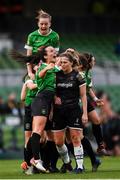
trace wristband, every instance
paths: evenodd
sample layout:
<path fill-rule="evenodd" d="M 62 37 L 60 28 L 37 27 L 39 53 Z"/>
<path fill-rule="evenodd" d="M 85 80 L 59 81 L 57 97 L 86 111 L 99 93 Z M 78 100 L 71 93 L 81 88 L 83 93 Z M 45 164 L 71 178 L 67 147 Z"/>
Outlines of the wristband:
<path fill-rule="evenodd" d="M 25 64 L 28 65 L 30 65 L 30 63 Z"/>
<path fill-rule="evenodd" d="M 28 79 L 25 83 L 26 86 L 28 84 L 26 83 L 33 82 L 31 79 Z"/>
<path fill-rule="evenodd" d="M 93 99 L 95 102 L 99 99 L 95 96 Z"/>

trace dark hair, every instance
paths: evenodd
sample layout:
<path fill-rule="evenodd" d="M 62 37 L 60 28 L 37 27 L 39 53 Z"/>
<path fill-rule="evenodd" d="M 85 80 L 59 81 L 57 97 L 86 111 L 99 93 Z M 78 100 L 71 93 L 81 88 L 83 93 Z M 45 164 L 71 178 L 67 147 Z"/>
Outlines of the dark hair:
<path fill-rule="evenodd" d="M 28 75 L 27 71 L 26 73 L 22 78 L 22 82 L 26 83 L 25 82 L 25 80 Z"/>
<path fill-rule="evenodd" d="M 89 69 L 89 66 L 88 61 L 84 54 L 80 54 L 79 59 L 79 65 L 82 65 L 82 70 L 84 71 L 85 69 L 85 71 Z"/>
<path fill-rule="evenodd" d="M 110 101 L 111 101 L 110 95 L 107 93 L 105 92 L 107 91 L 102 90 L 98 90 L 97 93 L 96 93 L 98 98 L 103 98 L 101 97 L 105 94 L 107 96 L 107 100 Z"/>
<path fill-rule="evenodd" d="M 88 64 L 88 71 L 91 67 L 90 63 L 91 63 L 94 57 L 95 60 L 95 58 L 92 54 L 88 53 L 83 53 L 83 55 L 87 58 Z"/>
<path fill-rule="evenodd" d="M 46 48 L 49 46 L 43 46 L 41 47 L 40 47 L 38 52 L 32 55 L 28 56 L 26 56 L 20 53 L 15 50 L 13 50 L 10 52 L 10 56 L 15 60 L 26 64 L 26 63 L 37 64 L 40 62 L 41 59 L 43 62 L 46 62 L 46 59 L 44 57 L 46 54 Z"/>

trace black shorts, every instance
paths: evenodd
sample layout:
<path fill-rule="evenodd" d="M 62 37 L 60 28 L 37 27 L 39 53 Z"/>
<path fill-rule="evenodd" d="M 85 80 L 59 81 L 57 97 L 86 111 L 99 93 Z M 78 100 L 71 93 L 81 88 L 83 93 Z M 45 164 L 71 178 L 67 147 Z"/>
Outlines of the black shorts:
<path fill-rule="evenodd" d="M 47 131 L 52 130 L 52 121 L 51 120 L 47 120 L 45 127 L 46 132 Z"/>
<path fill-rule="evenodd" d="M 87 98 L 87 111 L 88 113 L 94 110 L 95 110 L 95 106 L 93 101 L 89 98 Z"/>
<path fill-rule="evenodd" d="M 32 103 L 32 115 L 35 116 L 43 116 L 48 117 L 51 107 L 52 102 L 53 104 L 54 96 L 54 92 L 48 90 L 44 90 L 46 91 L 43 91 L 37 94 L 37 95 L 34 99 Z"/>
<path fill-rule="evenodd" d="M 83 127 L 81 118 L 82 116 L 82 112 L 79 105 L 75 106 L 77 107 L 72 107 L 60 108 L 54 107 L 53 116 L 53 130 L 62 130 L 68 127 L 69 128 L 78 129 L 82 129 Z"/>
<path fill-rule="evenodd" d="M 32 116 L 31 109 L 31 105 L 27 106 L 25 106 L 25 110 L 24 123 L 24 131 L 32 131 Z"/>

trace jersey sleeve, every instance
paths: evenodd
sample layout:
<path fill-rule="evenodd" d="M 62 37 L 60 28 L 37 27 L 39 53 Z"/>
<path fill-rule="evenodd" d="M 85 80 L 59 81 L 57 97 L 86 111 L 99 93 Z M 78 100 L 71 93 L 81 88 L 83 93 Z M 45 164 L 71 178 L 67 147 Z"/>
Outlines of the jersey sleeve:
<path fill-rule="evenodd" d="M 54 68 L 55 72 L 59 72 L 60 70 L 60 69 L 56 64 Z"/>
<path fill-rule="evenodd" d="M 92 79 L 92 74 L 90 70 L 87 75 L 87 84 L 88 88 L 91 88 L 93 86 Z"/>
<path fill-rule="evenodd" d="M 32 36 L 33 35 L 29 34 L 27 40 L 27 42 L 24 47 L 25 49 L 32 50 L 33 49 L 32 44 Z"/>
<path fill-rule="evenodd" d="M 93 85 L 92 80 L 91 80 L 88 87 L 91 88 Z"/>
<path fill-rule="evenodd" d="M 80 73 L 76 73 L 78 74 L 76 76 L 78 85 L 81 86 L 85 84 L 86 84 L 85 78 L 82 77 Z"/>
<path fill-rule="evenodd" d="M 56 50 L 58 53 L 60 46 L 59 35 L 57 33 L 56 35 L 52 40 L 52 44 L 53 46 Z"/>

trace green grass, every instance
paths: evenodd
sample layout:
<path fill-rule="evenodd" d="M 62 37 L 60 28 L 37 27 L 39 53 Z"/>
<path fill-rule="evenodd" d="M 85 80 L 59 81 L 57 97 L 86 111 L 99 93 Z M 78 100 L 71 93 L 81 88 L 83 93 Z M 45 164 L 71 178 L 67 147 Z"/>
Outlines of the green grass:
<path fill-rule="evenodd" d="M 91 166 L 90 162 L 88 158 L 85 158 L 84 162 L 86 171 L 82 174 L 76 174 L 70 173 L 62 174 L 58 173 L 52 174 L 42 174 L 32 175 L 28 176 L 24 174 L 20 168 L 20 163 L 21 165 L 22 160 L 0 160 L 0 179 L 103 179 L 101 178 L 108 179 L 112 179 L 116 178 L 119 179 L 120 177 L 120 157 L 105 157 L 100 159 L 103 161 L 97 172 L 93 173 L 92 171 L 91 173 Z M 61 162 L 59 159 L 58 165 L 59 167 L 61 166 Z M 73 165 L 74 167 L 74 163 L 73 161 Z"/>

